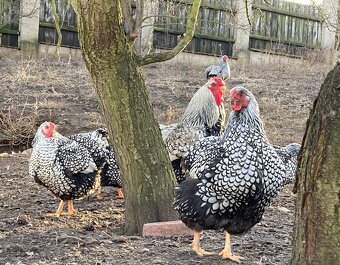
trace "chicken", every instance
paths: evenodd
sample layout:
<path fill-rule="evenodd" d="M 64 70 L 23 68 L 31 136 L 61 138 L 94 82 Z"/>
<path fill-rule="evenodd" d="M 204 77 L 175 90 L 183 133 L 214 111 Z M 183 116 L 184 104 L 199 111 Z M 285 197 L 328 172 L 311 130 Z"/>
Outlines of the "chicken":
<path fill-rule="evenodd" d="M 112 186 L 116 188 L 117 196 L 118 199 L 123 199 L 124 197 L 122 190 L 123 185 L 119 168 L 117 164 L 113 148 L 109 145 L 108 140 L 108 132 L 106 128 L 100 128 L 91 132 L 75 134 L 67 137 L 77 142 L 87 148 L 96 163 L 104 156 L 105 158 L 104 164 L 100 173 L 100 182 L 101 184 L 98 190 L 98 195 L 101 195 L 102 187 L 107 186 Z"/>
<path fill-rule="evenodd" d="M 189 103 L 187 108 L 178 124 L 176 126 L 169 134 L 165 141 L 165 144 L 178 182 L 185 180 L 184 175 L 180 166 L 181 161 L 188 153 L 189 147 L 201 138 L 213 135 L 220 135 L 223 130 L 225 115 L 223 100 L 223 94 L 226 89 L 224 82 L 219 78 L 215 77 L 210 79 L 207 83 L 197 91 Z"/>
<path fill-rule="evenodd" d="M 111 186 L 115 188 L 116 194 L 116 198 L 119 199 L 124 199 L 124 194 L 122 190 L 123 186 L 123 184 L 119 167 L 118 167 L 114 152 L 111 146 L 108 149 L 108 155 L 101 172 L 101 187 Z"/>
<path fill-rule="evenodd" d="M 176 186 L 174 205 L 180 215 L 180 219 L 190 228 L 194 230 L 193 250 L 200 256 L 210 255 L 214 254 L 203 250 L 200 246 L 200 231 L 208 229 L 225 229 L 225 248 L 219 253 L 222 257 L 235 261 L 239 261 L 244 258 L 231 254 L 230 234 L 241 234 L 245 233 L 261 220 L 266 207 L 282 188 L 287 178 L 285 165 L 273 147 L 268 141 L 260 118 L 258 105 L 252 93 L 242 86 L 233 88 L 230 92 L 232 110 L 223 137 L 208 137 L 201 140 L 190 147 L 189 154 L 184 160 L 184 166 L 189 169 L 190 178 Z"/>
<path fill-rule="evenodd" d="M 224 55 L 220 57 L 220 65 L 212 65 L 207 68 L 206 69 L 204 73 L 205 73 L 207 79 L 211 78 L 212 77 L 218 77 L 222 79 L 222 80 L 226 80 L 230 78 L 230 67 L 228 62 L 229 58 L 227 55 Z"/>
<path fill-rule="evenodd" d="M 279 146 L 277 145 L 273 145 L 273 147 L 283 162 L 285 166 L 286 170 L 286 182 L 287 184 L 293 182 L 295 179 L 298 161 L 297 160 L 301 147 L 301 145 L 297 143 L 291 143 L 284 147 Z"/>
<path fill-rule="evenodd" d="M 163 141 L 166 141 L 167 138 L 172 131 L 176 128 L 177 124 L 178 123 L 173 123 L 175 124 L 163 125 L 164 124 L 159 124 L 159 127 L 161 131 Z"/>
<path fill-rule="evenodd" d="M 68 138 L 75 141 L 80 144 L 87 148 L 91 155 L 97 166 L 99 166 L 101 163 L 102 158 L 107 156 L 108 152 L 107 149 L 109 148 L 108 137 L 108 133 L 106 128 L 100 128 L 98 129 L 88 133 L 80 133 L 71 135 L 66 138 Z"/>
<path fill-rule="evenodd" d="M 29 164 L 29 175 L 39 184 L 47 188 L 57 197 L 61 199 L 59 206 L 54 214 L 47 214 L 47 216 L 55 216 L 59 217 L 63 212 L 63 208 L 66 201 L 68 202 L 68 210 L 67 214 L 70 215 L 77 213 L 73 206 L 73 200 L 78 199 L 90 194 L 99 186 L 100 180 L 99 173 L 100 169 L 98 168 L 89 151 L 83 146 L 72 140 L 62 136 L 56 132 L 54 123 L 50 122 L 44 122 L 39 127 L 33 142 L 33 148 Z M 103 161 L 105 158 L 97 158 Z"/>

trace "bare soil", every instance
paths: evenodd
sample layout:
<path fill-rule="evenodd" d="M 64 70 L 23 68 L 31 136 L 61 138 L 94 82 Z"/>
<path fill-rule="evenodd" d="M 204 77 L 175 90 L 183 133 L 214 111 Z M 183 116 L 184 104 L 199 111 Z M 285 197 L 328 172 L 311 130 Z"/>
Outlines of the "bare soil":
<path fill-rule="evenodd" d="M 28 165 L 29 155 L 18 152 L 28 148 L 36 126 L 45 120 L 52 120 L 59 126 L 59 131 L 65 135 L 93 129 L 103 125 L 99 107 L 88 75 L 82 63 L 45 60 L 26 61 L 0 56 L 0 118 L 6 116 L 7 125 L 0 127 L 17 140 L 10 141 L 1 139 L 0 153 L 6 151 L 9 155 L 0 156 L 0 264 L 210 264 L 233 264 L 216 256 L 202 258 L 195 255 L 190 248 L 191 237 L 167 238 L 147 238 L 123 235 L 124 215 L 124 201 L 115 199 L 111 188 L 106 189 L 101 200 L 93 196 L 75 203 L 79 211 L 75 217 L 45 218 L 44 213 L 55 211 L 58 201 L 49 191 L 35 183 L 28 175 Z M 312 65 L 307 62 L 289 65 L 275 64 L 241 66 L 236 62 L 232 62 L 232 76 L 228 82 L 228 87 L 242 85 L 252 91 L 258 100 L 267 135 L 271 142 L 277 144 L 286 144 L 290 142 L 301 143 L 310 109 L 330 66 Z M 293 185 L 288 185 L 268 208 L 261 222 L 245 235 L 232 237 L 233 252 L 246 258 L 243 264 L 269 264 L 282 265 L 288 263 L 291 251 L 291 239 L 294 215 L 294 196 L 291 192 Z M 167 62 L 149 66 L 144 68 L 146 85 L 150 88 L 150 97 L 157 119 L 164 124 L 176 122 L 184 110 L 191 97 L 199 87 L 205 83 L 203 72 L 207 65 L 182 64 Z M 222 231 L 208 231 L 203 234 L 202 243 L 203 248 L 217 252 L 223 248 L 224 238 Z M 19 127 L 25 128 L 25 132 L 15 130 Z"/>

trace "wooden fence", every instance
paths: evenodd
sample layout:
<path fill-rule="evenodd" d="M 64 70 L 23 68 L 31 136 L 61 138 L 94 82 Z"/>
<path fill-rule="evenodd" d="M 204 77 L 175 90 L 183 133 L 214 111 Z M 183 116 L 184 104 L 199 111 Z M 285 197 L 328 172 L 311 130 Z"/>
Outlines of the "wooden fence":
<path fill-rule="evenodd" d="M 0 1 L 0 46 L 17 48 L 19 43 L 19 16 L 20 4 L 20 0 L 13 0 L 9 1 Z"/>
<path fill-rule="evenodd" d="M 319 9 L 313 6 L 298 4 L 281 0 L 255 0 L 253 5 L 254 19 L 249 42 L 249 49 L 252 50 L 266 51 L 270 52 L 302 56 L 306 49 L 315 48 L 321 48 L 321 41 L 322 19 Z"/>
<path fill-rule="evenodd" d="M 217 1 L 213 0 L 204 0 L 199 12 L 197 29 L 193 39 L 185 50 L 191 52 L 218 55 L 225 54 L 232 55 L 232 52 L 234 40 L 234 30 L 230 22 L 235 9 L 235 0 L 221 0 Z M 186 31 L 186 23 L 188 15 L 191 9 L 190 1 L 171 0 L 173 1 L 159 1 L 159 10 L 154 27 L 154 37 L 153 46 L 156 48 L 172 48 L 176 46 L 181 36 Z"/>
<path fill-rule="evenodd" d="M 56 0 L 57 4 L 57 13 L 59 14 L 61 23 L 62 42 L 62 46 L 67 47 L 80 48 L 77 31 L 76 22 L 76 16 L 74 11 L 69 2 L 70 1 Z M 40 14 L 39 33 L 39 37 L 38 39 L 39 43 L 48 44 L 57 44 L 57 35 L 55 27 L 54 18 L 52 13 L 51 0 L 41 0 Z"/>
<path fill-rule="evenodd" d="M 280 0 L 254 0 L 250 9 L 251 13 L 252 28 L 250 33 L 245 37 L 249 38 L 249 50 L 285 54 L 301 56 L 306 49 L 321 48 L 322 19 L 318 9 L 312 6 L 297 4 Z M 235 32 L 237 28 L 236 19 L 237 11 L 237 2 L 242 0 L 204 0 L 200 9 L 196 34 L 186 50 L 194 53 L 218 55 L 223 54 L 231 55 L 235 49 Z M 153 47 L 169 49 L 175 47 L 185 30 L 187 18 L 191 8 L 191 0 L 159 0 L 157 9 L 156 18 L 153 27 Z M 0 1 L 0 46 L 18 47 L 19 27 L 19 21 L 18 8 L 21 0 Z M 57 0 L 57 11 L 61 19 L 62 37 L 62 46 L 79 48 L 79 44 L 76 25 L 76 16 L 68 0 Z M 56 45 L 57 38 L 50 0 L 41 0 L 38 43 Z"/>

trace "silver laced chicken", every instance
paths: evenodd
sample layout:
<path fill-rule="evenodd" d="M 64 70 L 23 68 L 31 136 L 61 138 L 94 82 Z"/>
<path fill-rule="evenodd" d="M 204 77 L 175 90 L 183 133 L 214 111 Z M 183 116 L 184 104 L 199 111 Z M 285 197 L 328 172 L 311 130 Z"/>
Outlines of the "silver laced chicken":
<path fill-rule="evenodd" d="M 229 61 L 228 63 L 229 57 L 226 55 L 224 55 L 220 57 L 220 64 L 218 65 L 212 65 L 206 68 L 205 73 L 207 79 L 211 78 L 212 77 L 218 77 L 225 81 L 226 80 L 230 78 L 230 68 Z"/>
<path fill-rule="evenodd" d="M 165 143 L 178 182 L 184 181 L 185 177 L 181 168 L 181 161 L 188 153 L 190 146 L 200 139 L 206 137 L 213 135 L 219 135 L 223 132 L 223 128 L 225 119 L 225 113 L 223 101 L 223 95 L 226 90 L 223 80 L 217 77 L 213 77 L 195 93 L 188 105 L 186 110 L 174 129 L 173 128 L 166 138 Z"/>
<path fill-rule="evenodd" d="M 45 187 L 49 190 L 57 197 L 62 199 L 55 213 L 47 214 L 47 216 L 59 216 L 64 213 L 63 209 L 66 202 L 68 203 L 68 211 L 66 214 L 71 215 L 77 213 L 73 206 L 73 200 L 81 198 L 88 195 L 96 190 L 100 184 L 100 170 L 97 166 L 90 153 L 85 147 L 72 140 L 62 136 L 56 132 L 55 124 L 51 122 L 45 122 L 40 125 L 33 141 L 33 148 L 29 164 L 29 175 L 39 184 Z"/>
<path fill-rule="evenodd" d="M 298 155 L 300 151 L 301 147 L 301 145 L 297 143 L 291 143 L 283 147 L 282 146 L 274 145 L 273 146 L 274 149 L 284 163 L 286 170 L 286 182 L 285 184 L 291 183 L 295 180 L 297 168 L 298 160 Z"/>
<path fill-rule="evenodd" d="M 112 146 L 110 146 L 108 141 L 109 137 L 107 128 L 100 128 L 90 132 L 80 133 L 68 136 L 71 139 L 86 147 L 92 156 L 98 167 L 98 162 L 101 163 L 103 155 L 105 158 L 104 164 L 101 168 L 100 177 L 100 186 L 97 194 L 100 195 L 102 191 L 102 187 L 109 186 L 114 187 L 117 195 L 116 198 L 119 199 L 123 199 L 124 197 L 122 189 L 123 188 L 123 184 L 120 170 L 117 164 L 116 158 Z"/>
<path fill-rule="evenodd" d="M 176 186 L 174 206 L 180 215 L 180 219 L 190 228 L 194 230 L 193 250 L 200 256 L 215 254 L 203 250 L 200 246 L 200 234 L 202 230 L 213 229 L 223 229 L 225 233 L 225 247 L 219 254 L 224 258 L 239 262 L 243 258 L 231 253 L 230 234 L 244 234 L 261 220 L 266 207 L 282 188 L 286 181 L 287 176 L 285 165 L 273 147 L 268 141 L 260 117 L 257 101 L 251 92 L 244 87 L 240 86 L 232 89 L 230 95 L 232 110 L 230 114 L 225 132 L 223 137 L 206 137 L 193 145 L 184 161 L 184 165 L 188 170 L 190 178 Z"/>

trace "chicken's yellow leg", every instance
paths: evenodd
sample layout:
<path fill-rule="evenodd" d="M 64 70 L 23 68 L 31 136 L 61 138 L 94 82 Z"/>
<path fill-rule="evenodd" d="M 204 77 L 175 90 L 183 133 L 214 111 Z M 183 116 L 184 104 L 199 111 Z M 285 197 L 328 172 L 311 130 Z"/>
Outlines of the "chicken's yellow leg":
<path fill-rule="evenodd" d="M 61 200 L 57 209 L 55 213 L 48 213 L 44 215 L 47 217 L 59 217 L 62 213 L 65 202 L 62 200 Z"/>
<path fill-rule="evenodd" d="M 72 200 L 68 200 L 68 213 L 66 214 L 71 215 L 76 214 L 77 210 L 76 209 L 75 210 L 73 206 L 73 202 Z"/>
<path fill-rule="evenodd" d="M 229 259 L 236 262 L 240 262 L 240 260 L 246 259 L 240 256 L 232 255 L 231 250 L 230 235 L 226 230 L 225 233 L 225 245 L 224 249 L 218 254 L 223 257 L 221 258 Z"/>
<path fill-rule="evenodd" d="M 217 254 L 215 253 L 206 251 L 201 248 L 200 247 L 200 232 L 194 231 L 194 238 L 192 244 L 192 248 L 195 253 L 200 256 L 209 256 Z"/>
<path fill-rule="evenodd" d="M 116 198 L 119 199 L 124 199 L 124 195 L 122 191 L 122 188 L 116 188 L 116 194 L 117 192 Z"/>
<path fill-rule="evenodd" d="M 98 199 L 102 199 L 103 198 L 101 194 L 102 194 L 103 189 L 101 185 L 100 184 L 96 192 L 96 196 Z"/>
<path fill-rule="evenodd" d="M 102 191 L 103 190 L 101 185 L 100 184 L 97 190 L 97 195 L 101 195 Z"/>

